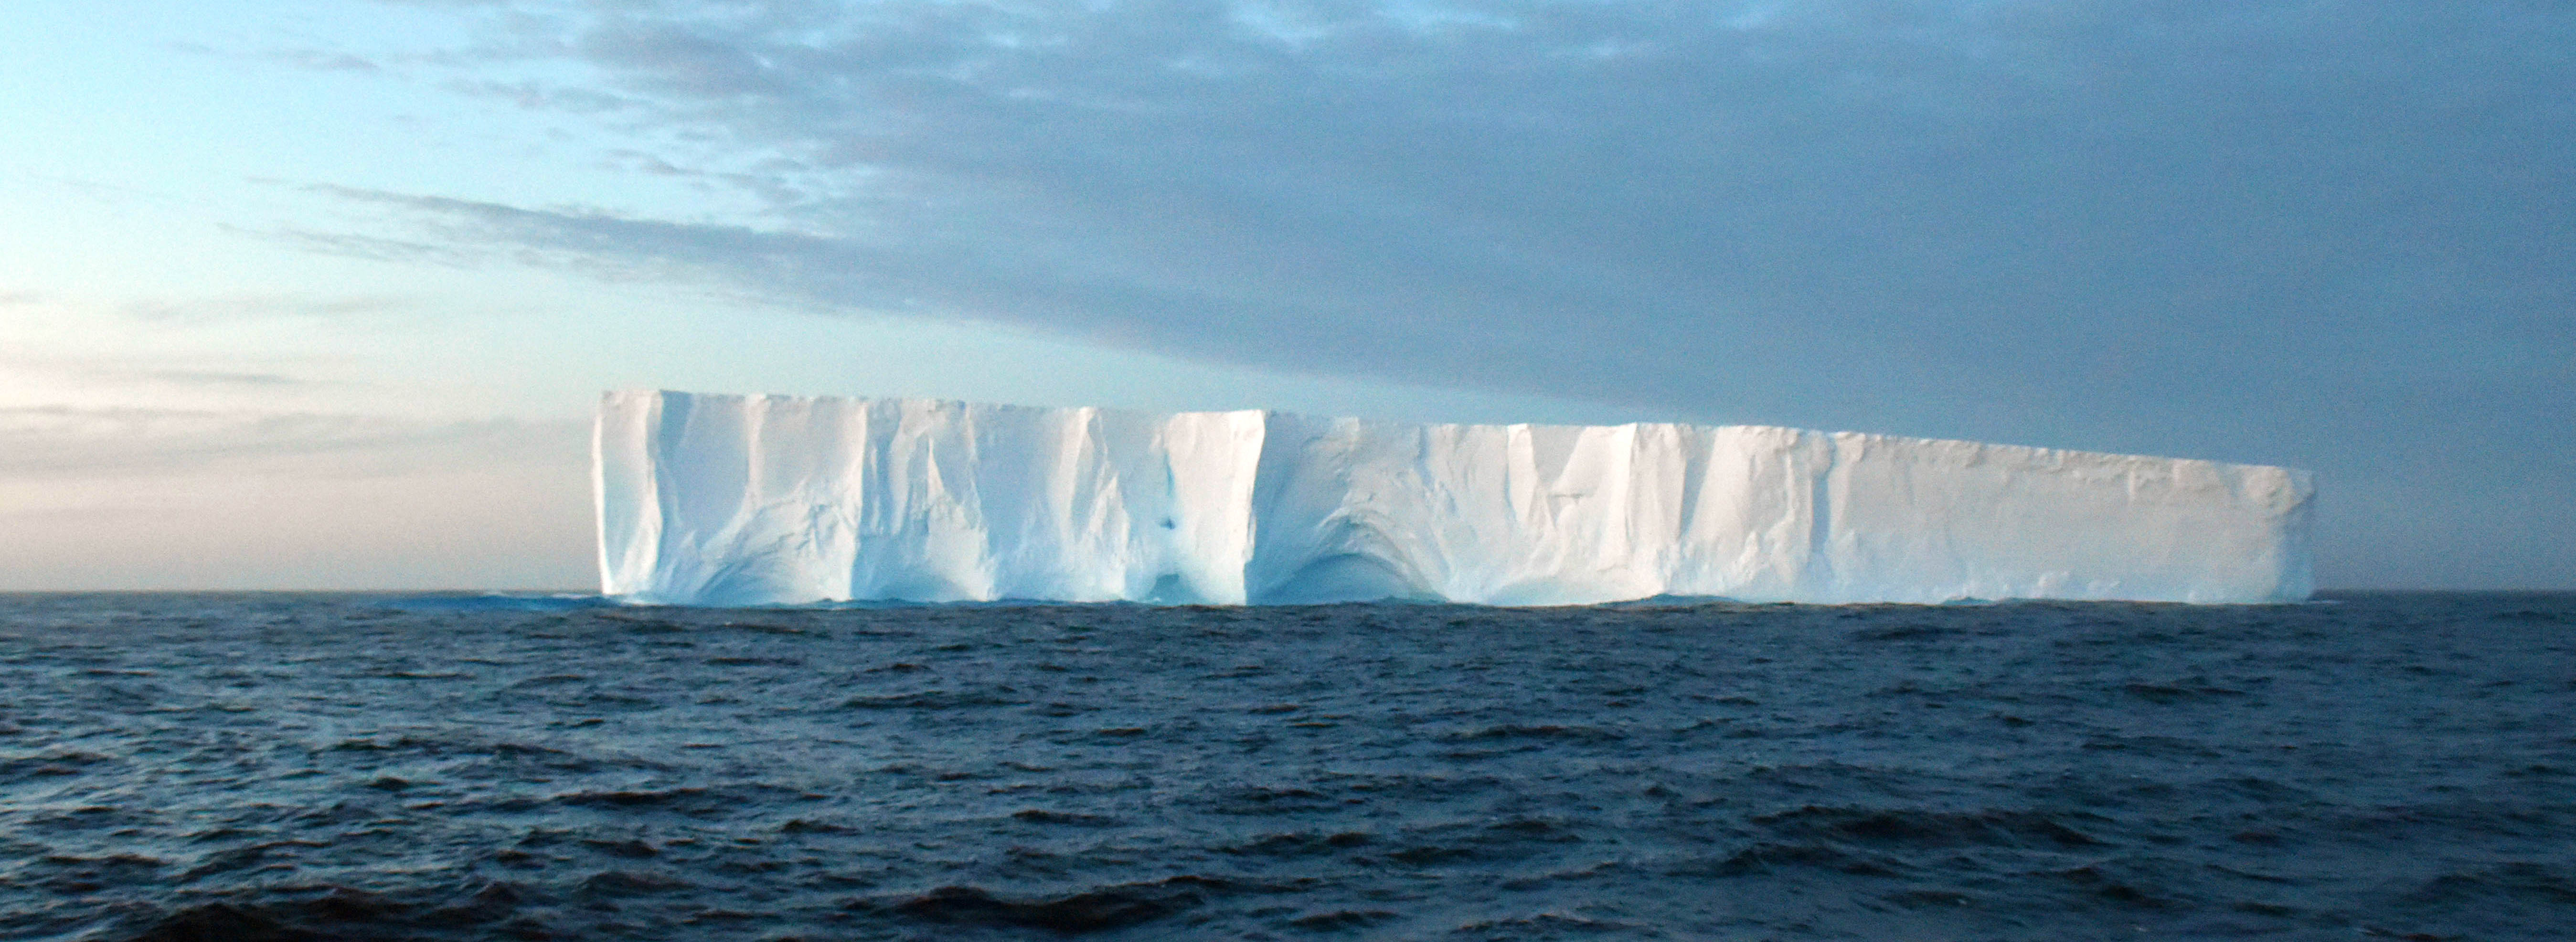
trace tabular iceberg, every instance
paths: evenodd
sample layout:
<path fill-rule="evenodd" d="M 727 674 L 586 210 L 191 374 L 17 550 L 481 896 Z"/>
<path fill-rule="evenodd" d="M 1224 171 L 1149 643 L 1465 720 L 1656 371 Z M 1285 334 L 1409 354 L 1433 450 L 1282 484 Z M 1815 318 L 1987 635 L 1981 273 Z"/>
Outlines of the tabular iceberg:
<path fill-rule="evenodd" d="M 2296 601 L 2311 594 L 2309 473 L 2284 468 L 1769 427 L 1641 423 L 1617 426 L 1417 425 L 1251 411 L 1161 414 L 944 402 L 624 391 L 604 395 L 595 432 L 595 472 L 603 593 L 644 604 L 740 605 L 852 600 L 1037 600 L 1244 604 L 1413 599 L 1516 605 L 1596 603 L 1667 595 L 1826 603 L 2036 598 L 2246 603 Z"/>

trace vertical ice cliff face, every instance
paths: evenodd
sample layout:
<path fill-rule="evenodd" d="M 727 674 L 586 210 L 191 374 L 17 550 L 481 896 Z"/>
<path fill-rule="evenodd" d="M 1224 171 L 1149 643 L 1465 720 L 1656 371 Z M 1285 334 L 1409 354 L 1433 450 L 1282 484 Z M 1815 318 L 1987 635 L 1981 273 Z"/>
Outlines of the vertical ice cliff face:
<path fill-rule="evenodd" d="M 859 599 L 965 600 L 1007 598 L 1082 600 L 1241 601 L 1249 547 L 1252 476 L 1261 438 L 1260 412 L 1151 416 L 1097 409 L 1046 409 L 931 401 L 722 396 L 622 391 L 603 399 L 596 442 L 603 590 L 610 595 L 681 604 L 757 604 Z"/>
<path fill-rule="evenodd" d="M 601 405 L 595 448 L 603 592 L 642 602 L 725 605 L 880 599 L 1290 603 L 1404 598 L 1500 604 L 1576 604 L 1670 595 L 1813 602 L 2044 598 L 2252 602 L 2300 600 L 2312 591 L 2306 531 L 2313 489 L 2307 473 L 2279 468 L 1767 427 L 1411 425 L 1252 411 L 1163 415 L 923 401 L 614 392 Z"/>

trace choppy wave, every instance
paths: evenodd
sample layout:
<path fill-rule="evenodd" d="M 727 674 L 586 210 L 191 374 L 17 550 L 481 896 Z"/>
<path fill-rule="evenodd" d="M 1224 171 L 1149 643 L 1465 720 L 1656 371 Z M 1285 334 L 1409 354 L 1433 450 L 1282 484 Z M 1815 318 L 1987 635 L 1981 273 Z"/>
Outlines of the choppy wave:
<path fill-rule="evenodd" d="M 2560 938 L 2576 912 L 2576 595 L 2348 595 L 2335 605 L 2235 608 L 2102 604 L 1826 608 L 1705 603 L 1521 610 L 1418 605 L 1170 609 L 1133 606 L 930 606 L 821 610 L 653 610 L 526 596 L 144 595 L 0 596 L 0 937 L 41 939 L 1096 938 Z"/>

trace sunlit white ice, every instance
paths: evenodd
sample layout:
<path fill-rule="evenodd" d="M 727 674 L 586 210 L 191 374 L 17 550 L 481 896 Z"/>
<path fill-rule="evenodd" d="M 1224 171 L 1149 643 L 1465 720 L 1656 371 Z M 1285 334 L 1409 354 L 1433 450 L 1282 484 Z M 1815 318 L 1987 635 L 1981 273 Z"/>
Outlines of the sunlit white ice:
<path fill-rule="evenodd" d="M 603 593 L 638 602 L 701 605 L 785 604 L 850 600 L 1040 600 L 1242 604 L 1411 599 L 1497 604 L 1577 604 L 1666 596 L 1833 603 L 2035 598 L 2229 602 L 2295 601 L 2311 594 L 2309 473 L 2285 468 L 1757 426 L 1417 425 L 1251 411 L 1166 414 L 898 400 L 619 391 L 603 397 L 594 442 Z"/>

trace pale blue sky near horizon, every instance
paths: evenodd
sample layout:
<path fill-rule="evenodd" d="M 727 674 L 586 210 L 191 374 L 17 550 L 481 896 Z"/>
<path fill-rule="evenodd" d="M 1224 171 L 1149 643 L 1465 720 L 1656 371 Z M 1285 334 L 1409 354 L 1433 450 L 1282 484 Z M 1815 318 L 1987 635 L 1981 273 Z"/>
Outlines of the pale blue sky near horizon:
<path fill-rule="evenodd" d="M 2576 588 L 2576 8 L 2567 5 L 1976 0 L 1420 3 L 572 2 L 565 0 L 219 3 L 18 1 L 0 17 L 0 588 L 582 588 L 593 581 L 585 422 L 600 389 L 634 387 L 952 398 L 1172 410 L 1260 407 L 1414 420 L 1780 424 L 2291 465 L 2319 472 L 2319 582 L 2332 587 Z"/>

